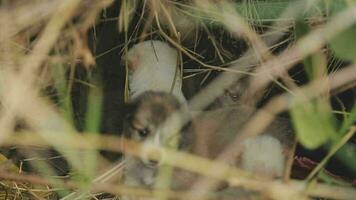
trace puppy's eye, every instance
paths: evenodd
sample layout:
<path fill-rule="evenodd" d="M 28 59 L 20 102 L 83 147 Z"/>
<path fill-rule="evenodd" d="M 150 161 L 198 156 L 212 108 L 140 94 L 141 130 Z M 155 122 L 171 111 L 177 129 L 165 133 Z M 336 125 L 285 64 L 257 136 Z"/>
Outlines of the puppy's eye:
<path fill-rule="evenodd" d="M 232 92 L 228 90 L 226 90 L 226 92 L 232 100 L 233 101 L 237 101 L 239 97 L 240 96 L 236 93 Z"/>
<path fill-rule="evenodd" d="M 138 132 L 139 136 L 142 137 L 147 137 L 150 132 L 148 128 L 143 128 L 145 129 L 139 129 Z"/>

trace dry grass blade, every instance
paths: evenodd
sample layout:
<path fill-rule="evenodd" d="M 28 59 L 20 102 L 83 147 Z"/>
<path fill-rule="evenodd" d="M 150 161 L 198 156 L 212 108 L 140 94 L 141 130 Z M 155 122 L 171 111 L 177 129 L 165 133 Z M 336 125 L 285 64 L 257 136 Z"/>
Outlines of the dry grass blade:
<path fill-rule="evenodd" d="M 75 10 L 80 4 L 81 0 L 70 0 L 64 1 L 60 4 L 43 31 L 40 38 L 35 45 L 31 53 L 24 62 L 22 67 L 22 71 L 19 76 L 19 79 L 23 79 L 28 81 L 31 83 L 34 78 L 33 77 L 40 66 L 41 65 L 56 41 L 59 35 L 61 30 L 68 21 L 73 15 Z"/>
<path fill-rule="evenodd" d="M 244 73 L 250 74 L 249 71 L 250 71 L 249 66 L 254 66 L 258 64 L 258 59 L 254 53 L 254 50 L 250 47 L 238 60 L 232 61 L 228 71 L 226 69 L 226 73 L 222 73 L 217 79 L 212 82 L 201 92 L 191 99 L 189 103 L 191 108 L 195 110 L 202 110 L 219 96 L 223 94 L 221 93 L 236 81 L 242 77 Z M 271 30 L 266 33 L 264 38 L 264 42 L 269 46 L 273 45 L 277 42 L 284 36 L 285 32 L 291 25 L 291 21 L 278 20 L 271 26 Z M 292 19 L 296 18 L 300 13 L 300 12 L 308 9 L 310 5 L 306 2 L 310 1 L 300 1 L 302 2 L 297 2 L 286 9 L 282 14 L 280 18 L 285 20 L 285 18 Z M 235 69 L 237 69 L 236 74 L 232 74 L 228 72 L 234 72 Z M 275 29 L 281 30 L 283 31 L 275 31 Z"/>
<path fill-rule="evenodd" d="M 292 181 L 288 184 L 278 181 L 272 181 L 261 179 L 257 179 L 247 175 L 247 177 L 237 170 L 218 161 L 211 161 L 192 155 L 167 149 L 159 149 L 145 145 L 142 145 L 136 142 L 118 138 L 116 137 L 92 136 L 87 136 L 77 135 L 75 141 L 81 141 L 79 142 L 75 142 L 78 149 L 84 149 L 88 148 L 93 149 L 105 149 L 115 151 L 125 150 L 129 153 L 140 157 L 142 151 L 155 152 L 149 155 L 151 159 L 157 159 L 161 153 L 163 155 L 167 164 L 198 173 L 210 177 L 228 181 L 231 185 L 238 186 L 242 186 L 246 188 L 267 193 L 270 197 L 278 199 L 281 197 L 289 199 L 293 197 L 299 196 L 304 194 L 312 196 L 319 196 L 330 197 L 340 199 L 350 199 L 356 192 L 353 188 L 344 188 L 322 184 L 315 185 L 313 190 L 305 190 L 307 186 L 304 181 Z M 5 144 L 34 145 L 40 145 L 44 146 L 49 145 L 42 139 L 28 134 L 24 134 L 17 137 L 12 137 L 7 140 Z M 111 186 L 104 183 L 92 183 L 91 188 L 95 191 L 105 191 L 117 194 L 125 194 L 135 192 L 135 189 L 111 187 Z M 212 173 L 210 165 L 225 172 L 223 174 L 219 173 Z M 179 193 L 167 193 L 176 197 L 191 197 L 187 196 L 179 196 Z M 193 191 L 192 195 L 196 198 L 200 198 L 202 197 Z M 129 148 L 124 148 L 119 144 L 124 144 Z M 46 180 L 40 180 L 43 181 L 38 184 L 47 183 Z M 144 193 L 140 195 L 146 196 L 150 194 Z M 72 143 L 65 144 L 72 147 Z M 334 191 L 325 193 L 326 190 Z M 90 143 L 93 145 L 87 146 L 86 144 Z M 21 176 L 17 178 L 21 180 Z M 11 178 L 16 179 L 16 176 Z M 151 193 L 149 191 L 142 190 Z"/>
<path fill-rule="evenodd" d="M 35 42 L 32 50 L 21 59 L 21 63 L 20 70 L 10 69 L 6 71 L 2 71 L 3 78 L 2 79 L 3 84 L 9 85 L 9 90 L 3 91 L 5 95 L 2 94 L 2 103 L 7 109 L 1 113 L 1 120 L 0 125 L 1 133 L 0 138 L 7 138 L 15 124 L 15 117 L 21 117 L 33 128 L 37 130 L 41 134 L 65 155 L 66 155 L 73 166 L 79 170 L 81 166 L 80 159 L 78 159 L 78 152 L 74 153 L 62 148 L 60 148 L 62 144 L 71 139 L 70 135 L 72 129 L 53 106 L 53 104 L 39 97 L 38 91 L 41 89 L 35 84 L 37 80 L 37 74 L 45 62 L 48 58 L 49 54 L 62 32 L 63 27 L 72 19 L 82 1 L 77 0 L 73 1 L 59 1 L 61 2 L 51 1 L 58 4 L 49 10 L 51 15 L 49 20 Z M 64 132 L 60 140 L 52 140 L 51 131 L 54 129 L 60 130 Z M 22 21 L 32 23 L 31 19 L 36 19 L 35 22 L 39 16 L 43 18 L 43 14 L 36 16 L 30 16 L 30 21 Z M 42 8 L 48 4 L 40 4 L 37 8 Z M 111 1 L 103 1 L 104 7 Z M 96 5 L 103 6 L 101 3 Z M 42 13 L 47 16 L 46 12 Z"/>
<path fill-rule="evenodd" d="M 43 62 L 46 58 L 53 45 L 56 41 L 59 35 L 62 28 L 69 19 L 71 18 L 76 7 L 77 7 L 81 1 L 77 0 L 75 1 L 64 1 L 58 6 L 56 11 L 47 25 L 40 38 L 37 42 L 32 52 L 24 59 L 23 66 L 21 66 L 21 72 L 14 75 L 14 72 L 8 72 L 10 77 L 6 80 L 10 85 L 9 81 L 14 83 L 10 84 L 14 87 L 12 91 L 12 95 L 3 96 L 6 99 L 2 100 L 9 103 L 8 107 L 9 107 L 8 113 L 2 113 L 2 117 L 0 120 L 0 129 L 4 131 L 2 131 L 1 137 L 7 137 L 4 135 L 10 131 L 7 130 L 12 126 L 15 116 L 11 113 L 16 113 L 16 106 L 20 105 L 19 98 L 24 95 L 23 101 L 26 99 L 26 94 L 30 91 L 37 91 L 32 85 L 34 83 L 35 79 L 38 69 Z"/>
<path fill-rule="evenodd" d="M 21 161 L 29 165 L 32 173 L 20 170 L 12 171 L 0 162 L 0 188 L 9 191 L 19 198 L 51 199 L 51 193 L 68 200 L 89 198 L 98 199 L 98 194 L 131 195 L 137 198 L 170 199 L 224 199 L 226 193 L 213 191 L 214 185 L 226 181 L 232 189 L 242 189 L 267 199 L 308 199 L 313 197 L 343 199 L 353 199 L 356 195 L 356 188 L 342 187 L 321 183 L 309 184 L 328 159 L 354 134 L 355 128 L 352 123 L 354 114 L 340 101 L 342 112 L 337 111 L 331 112 L 344 114 L 345 130 L 350 130 L 309 176 L 309 180 L 302 181 L 291 179 L 292 169 L 283 177 L 289 181 L 267 179 L 230 165 L 243 150 L 243 142 L 262 133 L 280 113 L 319 98 L 327 101 L 338 92 L 348 90 L 356 84 L 356 68 L 354 63 L 328 59 L 333 52 L 326 47 L 331 40 L 356 24 L 356 5 L 350 1 L 343 1 L 329 12 L 328 3 L 318 0 L 283 1 L 283 9 L 278 7 L 278 16 L 274 12 L 270 18 L 259 19 L 261 5 L 278 6 L 281 1 L 207 1 L 203 0 L 185 1 L 160 0 L 156 1 L 140 0 L 35 0 L 31 1 L 5 0 L 0 3 L 0 70 L 0 148 L 7 150 L 14 145 L 25 159 Z M 230 128 L 236 136 L 229 146 L 223 146 L 217 159 L 213 160 L 171 148 L 153 146 L 131 140 L 99 133 L 119 133 L 122 126 L 117 126 L 124 118 L 123 102 L 128 99 L 128 84 L 130 75 L 128 70 L 129 60 L 125 59 L 126 75 L 122 66 L 120 55 L 128 52 L 130 45 L 148 39 L 165 41 L 178 50 L 181 72 L 187 72 L 185 78 L 196 79 L 188 97 L 192 97 L 188 104 L 192 114 L 182 110 L 173 114 L 182 115 L 185 124 L 212 104 L 228 95 L 233 98 L 229 91 L 242 78 L 249 79 L 249 85 L 241 100 L 253 105 L 261 103 L 261 107 L 253 111 L 241 128 Z M 125 161 L 109 161 L 100 154 L 102 150 L 112 152 L 121 158 L 122 154 L 162 161 L 163 165 L 154 176 L 152 188 L 130 187 L 121 184 Z M 323 69 L 305 85 L 298 87 L 294 81 L 300 81 L 291 69 L 306 58 L 320 53 L 318 63 Z M 69 165 L 64 179 L 57 178 L 49 160 L 55 157 L 41 158 L 38 148 L 47 152 L 54 151 Z M 170 184 L 187 174 L 179 174 L 182 170 L 198 179 L 185 190 L 174 191 Z M 299 19 L 316 29 L 306 31 L 304 37 L 294 37 L 292 31 L 298 29 L 296 23 Z M 277 83 L 278 91 L 268 96 L 269 101 L 261 102 L 263 91 L 271 81 Z M 106 117 L 111 109 L 106 103 L 116 106 L 114 116 Z M 88 89 L 89 97 L 97 100 L 90 101 L 81 96 Z M 218 73 L 207 87 L 200 88 Z M 170 125 L 168 120 L 160 125 L 164 128 Z M 89 93 L 94 86 L 99 93 Z M 200 146 L 212 147 L 201 141 Z M 292 166 L 293 159 L 289 159 L 288 167 Z M 299 136 L 296 142 L 303 144 Z M 101 20 L 94 24 L 99 15 Z M 111 76 L 120 79 L 112 81 Z M 328 69 L 329 64 L 336 68 Z"/>
<path fill-rule="evenodd" d="M 14 8 L 4 8 L 0 9 L 0 23 L 1 27 L 7 27 L 1 29 L 0 34 L 0 41 L 3 42 L 18 33 L 24 29 L 33 25 L 40 22 L 45 19 L 49 16 L 57 9 L 61 2 L 62 1 L 56 0 L 51 1 L 43 1 L 39 4 L 33 4 L 26 2 L 21 2 L 24 4 L 16 5 L 19 3 L 15 3 Z M 31 13 L 26 11 L 31 10 Z"/>
<path fill-rule="evenodd" d="M 252 79 L 250 87 L 246 90 L 248 91 L 243 98 L 245 100 L 249 99 L 264 88 L 269 83 L 276 78 L 280 76 L 286 72 L 290 68 L 295 64 L 307 56 L 319 50 L 331 39 L 344 30 L 352 26 L 356 21 L 356 6 L 350 5 L 346 10 L 338 14 L 334 17 L 324 26 L 314 31 L 298 41 L 293 47 L 285 51 L 277 57 L 268 61 L 259 68 L 256 72 L 256 76 Z"/>

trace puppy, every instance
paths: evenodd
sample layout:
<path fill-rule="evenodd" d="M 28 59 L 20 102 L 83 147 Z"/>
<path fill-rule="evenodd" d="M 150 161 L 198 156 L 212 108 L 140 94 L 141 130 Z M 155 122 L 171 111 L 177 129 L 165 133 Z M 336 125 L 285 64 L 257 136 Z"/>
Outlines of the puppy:
<path fill-rule="evenodd" d="M 176 97 L 171 94 L 164 92 L 147 91 L 137 97 L 127 105 L 127 115 L 124 122 L 124 133 L 127 138 L 141 142 L 145 145 L 151 145 L 159 147 L 164 147 L 172 143 L 175 139 L 179 138 L 180 118 L 176 115 L 173 114 L 181 108 L 180 103 Z M 162 162 L 158 161 L 150 160 L 145 152 L 141 159 L 127 154 L 125 157 L 126 162 L 125 177 L 125 184 L 132 186 L 143 186 L 152 187 L 155 182 L 155 178 L 159 166 Z"/>
<path fill-rule="evenodd" d="M 181 72 L 177 65 L 178 61 L 178 54 L 176 50 L 168 45 L 168 44 L 161 41 L 153 40 L 149 40 L 137 44 L 130 48 L 124 59 L 127 59 L 129 74 L 128 81 L 129 79 L 129 100 L 134 99 L 145 91 L 161 91 L 171 93 L 176 96 L 181 103 L 186 104 L 186 100 L 181 90 L 182 86 Z"/>
<path fill-rule="evenodd" d="M 129 50 L 123 59 L 128 62 L 128 76 L 129 102 L 127 106 L 127 114 L 124 123 L 124 135 L 129 138 L 141 142 L 145 145 L 153 145 L 159 147 L 163 147 L 175 141 L 180 141 L 180 135 L 178 134 L 180 126 L 180 118 L 174 113 L 182 108 L 182 104 L 186 108 L 187 103 L 181 89 L 182 83 L 181 72 L 177 65 L 178 61 L 178 55 L 177 51 L 166 43 L 155 40 L 150 40 L 133 45 Z M 139 158 L 128 155 L 125 155 L 126 164 L 124 174 L 125 179 L 124 184 L 131 186 L 142 186 L 151 188 L 155 185 L 155 180 L 161 161 L 150 160 L 146 152 Z"/>

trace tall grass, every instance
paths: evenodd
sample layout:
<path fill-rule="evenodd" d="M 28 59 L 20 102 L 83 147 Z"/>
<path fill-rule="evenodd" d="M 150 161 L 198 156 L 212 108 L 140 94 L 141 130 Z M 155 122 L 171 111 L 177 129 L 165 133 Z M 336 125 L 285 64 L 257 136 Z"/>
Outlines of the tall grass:
<path fill-rule="evenodd" d="M 75 69 L 81 65 L 88 71 L 98 72 L 92 68 L 106 68 L 95 64 L 95 58 L 99 59 L 87 45 L 88 31 L 96 30 L 99 16 L 103 17 L 114 0 L 93 1 L 73 0 L 33 0 L 27 1 L 0 1 L 0 100 L 1 104 L 0 119 L 0 146 L 5 150 L 14 145 L 21 148 L 28 147 L 30 151 L 22 151 L 27 160 L 32 160 L 33 171 L 24 171 L 2 155 L 0 161 L 0 198 L 47 199 L 59 198 L 68 199 L 82 199 L 99 198 L 104 193 L 110 193 L 113 199 L 123 194 L 149 197 L 154 196 L 158 199 L 222 199 L 226 194 L 213 191 L 214 183 L 210 183 L 207 178 L 228 182 L 230 185 L 257 192 L 261 198 L 282 199 L 307 199 L 314 197 L 337 199 L 351 199 L 355 197 L 356 190 L 347 184 L 328 184 L 320 181 L 334 179 L 322 171 L 329 159 L 335 156 L 356 174 L 356 157 L 355 144 L 348 142 L 355 132 L 356 106 L 349 110 L 334 111 L 330 101 L 338 92 L 354 89 L 356 82 L 355 45 L 356 4 L 352 1 L 305 0 L 297 1 L 284 0 L 264 1 L 253 0 L 245 1 L 181 1 L 161 0 L 121 1 L 121 6 L 117 19 L 117 34 L 123 34 L 124 38 L 120 48 L 124 53 L 133 42 L 152 37 L 156 37 L 166 41 L 179 50 L 182 59 L 192 61 L 200 66 L 193 70 L 182 61 L 181 65 L 187 73 L 189 68 L 194 72 L 185 78 L 201 74 L 209 78 L 212 71 L 218 71 L 220 75 L 189 100 L 190 109 L 201 112 L 241 78 L 247 78 L 249 83 L 241 99 L 245 103 L 255 107 L 264 97 L 266 88 L 276 84 L 282 92 L 264 103 L 241 129 L 234 140 L 215 161 L 170 148 L 158 149 L 119 137 L 100 134 L 103 118 L 104 80 L 96 74 L 86 82 L 75 79 Z M 328 154 L 311 172 L 305 180 L 298 180 L 288 177 L 287 182 L 280 180 L 268 180 L 252 175 L 224 162 L 236 158 L 240 153 L 242 140 L 257 136 L 282 112 L 289 111 L 298 143 L 310 150 L 322 147 L 328 150 Z M 124 162 L 108 160 L 100 154 L 100 150 L 126 153 L 140 156 L 142 151 L 153 151 L 152 159 L 157 159 L 162 151 L 166 157 L 159 189 L 133 188 L 121 185 L 120 180 Z M 87 105 L 82 134 L 76 127 L 75 116 L 72 91 L 74 83 L 88 86 Z M 168 166 L 175 167 L 201 175 L 200 179 L 186 191 L 172 191 L 168 184 L 172 176 Z M 69 174 L 59 178 L 50 162 L 41 162 L 40 156 L 35 147 L 43 149 L 55 149 L 69 164 Z M 248 48 L 240 58 L 230 53 L 212 32 L 217 29 L 228 34 L 235 40 L 242 40 Z M 214 65 L 204 60 L 203 52 L 193 48 L 198 46 L 202 32 L 214 38 L 209 40 L 220 64 Z M 300 84 L 288 71 L 295 68 L 306 73 L 307 77 L 305 84 Z M 20 118 L 27 125 L 19 131 L 14 128 Z M 55 90 L 56 101 L 45 93 L 48 88 Z M 342 67 L 333 65 L 332 59 L 342 62 Z M 335 113 L 342 113 L 344 117 L 338 120 Z M 281 42 L 287 36 L 288 46 Z M 190 121 L 190 116 L 186 116 L 185 121 Z M 200 194 L 193 190 L 199 188 Z M 118 122 L 124 116 L 118 116 Z"/>

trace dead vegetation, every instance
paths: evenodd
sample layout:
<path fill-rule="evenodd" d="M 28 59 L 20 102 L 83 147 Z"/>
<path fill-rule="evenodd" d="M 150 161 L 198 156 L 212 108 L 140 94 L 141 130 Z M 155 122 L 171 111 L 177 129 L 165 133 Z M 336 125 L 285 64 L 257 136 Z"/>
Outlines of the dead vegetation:
<path fill-rule="evenodd" d="M 309 199 L 314 197 L 332 199 L 354 199 L 356 192 L 351 181 L 337 181 L 334 176 L 326 176 L 324 168 L 330 158 L 335 156 L 355 174 L 356 170 L 355 144 L 350 141 L 355 131 L 356 109 L 351 95 L 346 98 L 349 105 L 340 100 L 340 109 L 335 108 L 329 103 L 341 93 L 354 90 L 356 82 L 355 45 L 356 4 L 347 0 L 335 2 L 323 0 L 279 1 L 246 0 L 242 1 L 210 1 L 206 0 L 186 1 L 158 0 L 38 0 L 20 1 L 2 0 L 0 4 L 0 98 L 1 105 L 0 120 L 0 144 L 2 152 L 0 159 L 0 199 L 101 199 L 107 192 L 112 200 L 123 194 L 129 194 L 160 199 L 222 199 L 246 198 L 213 192 L 214 184 L 209 179 L 224 181 L 233 186 L 256 192 L 261 199 Z M 257 109 L 238 132 L 238 136 L 213 160 L 170 149 L 154 149 L 122 138 L 118 135 L 97 134 L 111 129 L 102 130 L 103 123 L 121 123 L 122 115 L 105 121 L 104 103 L 112 97 L 105 92 L 105 74 L 123 73 L 119 77 L 124 78 L 125 65 L 108 67 L 104 65 L 110 62 L 120 64 L 120 57 L 133 44 L 146 39 L 161 39 L 179 50 L 180 63 L 189 99 L 189 107 L 196 112 L 204 110 L 218 99 L 223 105 L 232 99 L 231 92 L 237 92 L 239 101 Z M 296 134 L 296 141 L 305 148 L 314 149 L 323 146 L 328 153 L 307 175 L 303 180 L 293 178 L 292 159 L 283 180 L 270 180 L 254 176 L 223 162 L 239 156 L 243 140 L 259 135 L 279 114 L 290 112 Z M 124 162 L 111 160 L 99 153 L 100 149 L 118 153 L 122 152 L 139 156 L 142 151 L 159 152 L 151 155 L 154 160 L 164 152 L 165 164 L 198 174 L 202 177 L 186 191 L 174 191 L 167 187 L 155 190 L 122 186 L 119 182 Z M 86 87 L 86 103 L 80 102 L 85 111 L 80 121 L 74 104 L 80 96 L 75 94 L 78 84 Z M 99 43 L 114 43 L 102 33 L 107 22 L 111 26 L 112 34 L 120 38 L 118 43 L 105 50 Z M 18 163 L 14 163 L 2 154 L 16 149 L 24 157 Z M 59 176 L 54 160 L 58 158 L 67 163 L 69 170 Z M 112 91 L 119 93 L 121 104 L 127 97 L 127 88 L 123 84 Z M 77 77 L 79 67 L 89 74 L 86 80 Z M 49 148 L 58 152 L 52 157 L 43 155 Z M 119 8 L 115 18 L 108 17 L 114 6 Z M 268 90 L 278 87 L 278 94 L 268 96 Z M 300 82 L 297 73 L 304 73 L 307 79 Z M 247 80 L 242 89 L 237 87 L 239 80 Z M 32 167 L 23 169 L 23 164 Z"/>

